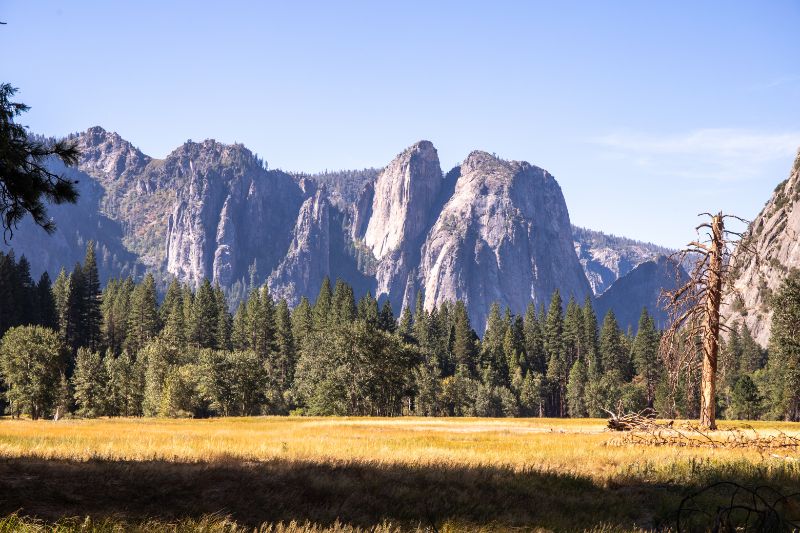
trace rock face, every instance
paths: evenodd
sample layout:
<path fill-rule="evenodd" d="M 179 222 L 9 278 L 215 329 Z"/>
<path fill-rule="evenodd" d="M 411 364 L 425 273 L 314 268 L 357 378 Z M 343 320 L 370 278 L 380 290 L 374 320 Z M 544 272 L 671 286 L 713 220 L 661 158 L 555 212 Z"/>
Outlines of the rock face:
<path fill-rule="evenodd" d="M 407 149 L 393 160 L 380 175 L 375 183 L 371 213 L 363 239 L 366 246 L 370 248 L 377 259 L 381 259 L 392 251 L 404 244 L 416 241 L 428 228 L 430 217 L 430 210 L 437 200 L 442 184 L 443 178 L 437 152 L 429 141 L 421 141 Z"/>
<path fill-rule="evenodd" d="M 366 184 L 356 206 L 353 227 L 354 238 L 361 240 L 375 260 L 374 272 L 376 297 L 389 297 L 398 310 L 403 304 L 410 274 L 419 262 L 420 248 L 427 232 L 435 219 L 436 212 L 435 208 L 441 201 L 444 181 L 436 149 L 429 141 L 420 141 L 403 151 L 381 172 L 374 182 Z"/>
<path fill-rule="evenodd" d="M 751 225 L 751 235 L 748 240 L 749 244 L 757 253 L 743 263 L 733 284 L 734 290 L 723 306 L 723 316 L 727 317 L 728 323 L 739 322 L 747 324 L 755 340 L 764 347 L 769 341 L 772 312 L 769 305 L 769 298 L 774 291 L 778 290 L 790 269 L 800 267 L 800 152 L 799 150 L 788 179 L 778 185 L 770 199 Z"/>
<path fill-rule="evenodd" d="M 606 234 L 601 232 L 573 226 L 573 234 L 575 249 L 594 294 L 599 296 L 618 279 L 625 275 L 638 265 L 662 255 L 669 256 L 674 251 L 652 244 Z"/>
<path fill-rule="evenodd" d="M 188 182 L 179 190 L 176 204 L 167 224 L 166 249 L 166 270 L 177 278 L 197 285 L 206 277 L 224 286 L 246 277 L 252 264 L 264 279 L 278 264 L 288 249 L 299 207 L 303 201 L 303 191 L 292 177 L 280 171 L 266 171 L 254 155 L 240 145 L 225 145 L 211 141 L 200 143 L 187 143 L 171 154 L 165 163 L 189 178 Z"/>
<path fill-rule="evenodd" d="M 547 303 L 555 289 L 581 300 L 621 277 L 653 251 L 650 246 L 577 228 L 574 235 L 561 189 L 549 172 L 524 162 L 504 161 L 484 152 L 472 152 L 462 164 L 443 175 L 436 149 L 429 141 L 420 141 L 402 152 L 384 168 L 305 175 L 266 169 L 262 161 L 241 145 L 227 145 L 211 140 L 185 143 L 163 159 L 152 159 L 115 133 L 96 127 L 72 137 L 83 154 L 77 168 L 65 171 L 82 183 L 80 204 L 50 207 L 60 227 L 54 237 L 47 237 L 26 220 L 11 243 L 29 258 L 34 274 L 46 269 L 52 274 L 82 258 L 86 240 L 96 240 L 103 279 L 154 272 L 162 289 L 172 276 L 196 286 L 206 277 L 239 295 L 252 276 L 294 306 L 303 297 L 314 299 L 325 276 L 350 282 L 358 296 L 368 291 L 392 303 L 397 313 L 420 296 L 428 309 L 456 299 L 464 300 L 474 327 L 482 332 L 489 307 L 495 302 L 521 314 L 530 302 Z M 584 269 L 594 283 L 590 288 Z M 636 319 L 642 306 L 636 303 Z"/>
<path fill-rule="evenodd" d="M 638 322 L 643 308 L 647 308 L 648 312 L 653 318 L 657 327 L 662 329 L 668 326 L 668 314 L 661 304 L 660 297 L 662 290 L 672 290 L 689 279 L 684 270 L 676 270 L 676 262 L 665 256 L 660 256 L 655 259 L 640 264 L 614 282 L 595 302 L 595 311 L 601 323 L 607 312 L 613 310 L 618 323 L 623 330 L 631 329 L 635 334 L 638 329 Z"/>
<path fill-rule="evenodd" d="M 296 305 L 304 295 L 313 301 L 319 291 L 323 278 L 331 275 L 331 206 L 321 189 L 305 201 L 301 206 L 293 232 L 292 240 L 286 255 L 269 278 L 268 283 L 271 292 L 278 298 L 286 298 L 290 306 Z"/>
<path fill-rule="evenodd" d="M 417 285 L 423 294 L 425 306 L 429 308 L 447 301 L 464 300 L 474 327 L 482 332 L 489 308 L 494 301 L 509 307 L 513 313 L 522 313 L 530 302 L 547 302 L 556 288 L 567 298 L 573 296 L 581 300 L 592 293 L 574 251 L 569 216 L 561 190 L 554 178 L 544 170 L 524 162 L 504 161 L 484 152 L 477 151 L 470 154 L 460 167 L 454 192 L 442 209 L 423 246 Z"/>

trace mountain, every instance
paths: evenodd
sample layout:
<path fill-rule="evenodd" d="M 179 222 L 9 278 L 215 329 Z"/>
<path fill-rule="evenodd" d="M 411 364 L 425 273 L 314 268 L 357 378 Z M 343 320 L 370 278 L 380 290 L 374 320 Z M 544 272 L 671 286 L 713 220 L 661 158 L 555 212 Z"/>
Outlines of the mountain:
<path fill-rule="evenodd" d="M 746 260 L 739 265 L 735 273 L 734 290 L 727 298 L 723 307 L 723 315 L 727 317 L 729 323 L 740 322 L 747 325 L 756 341 L 765 347 L 769 340 L 772 311 L 769 305 L 769 300 L 773 292 L 779 288 L 790 269 L 800 267 L 800 153 L 799 149 L 788 178 L 777 186 L 769 200 L 750 226 L 749 234 L 745 239 L 746 246 L 755 251 L 755 254 L 742 253 Z"/>
<path fill-rule="evenodd" d="M 210 140 L 202 143 L 186 143 L 168 156 L 166 161 L 183 180 L 167 223 L 166 240 L 166 271 L 179 279 L 196 285 L 206 277 L 226 287 L 249 276 L 250 268 L 254 266 L 257 279 L 263 281 L 282 260 L 290 244 L 298 212 L 306 194 L 294 178 L 284 172 L 266 169 L 252 153 L 241 145 L 226 145 Z"/>
<path fill-rule="evenodd" d="M 602 319 L 609 310 L 613 310 L 618 323 L 623 330 L 631 329 L 635 333 L 638 329 L 638 323 L 643 307 L 647 308 L 648 312 L 653 318 L 657 327 L 663 329 L 668 326 L 669 317 L 660 300 L 662 289 L 672 290 L 688 281 L 688 276 L 683 269 L 676 269 L 677 263 L 668 257 L 663 255 L 638 265 L 616 281 L 595 300 L 595 312 Z"/>
<path fill-rule="evenodd" d="M 474 326 L 481 332 L 488 308 L 494 301 L 520 314 L 530 302 L 546 303 L 555 289 L 581 300 L 603 289 L 660 250 L 655 246 L 572 227 L 562 191 L 552 174 L 527 162 L 502 160 L 486 152 L 474 151 L 459 165 L 444 174 L 434 145 L 423 140 L 400 152 L 385 168 L 330 172 L 311 175 L 268 169 L 262 160 L 240 144 L 229 145 L 210 140 L 185 143 L 162 159 L 152 158 L 115 133 L 96 127 L 70 136 L 82 153 L 78 166 L 64 171 L 80 182 L 81 197 L 78 205 L 52 206 L 50 211 L 59 225 L 56 234 L 48 237 L 28 220 L 20 225 L 12 243 L 18 255 L 26 254 L 35 273 L 56 271 L 82 258 L 87 240 L 97 241 L 102 278 L 154 273 L 162 289 L 172 276 L 195 285 L 206 277 L 224 287 L 235 300 L 255 284 L 267 283 L 273 293 L 295 305 L 302 297 L 315 298 L 324 276 L 346 279 L 360 294 L 368 291 L 392 303 L 397 313 L 420 297 L 428 308 L 456 298 L 464 300 Z"/>
<path fill-rule="evenodd" d="M 599 296 L 605 291 L 618 279 L 624 276 L 633 269 L 640 264 L 658 257 L 671 255 L 674 251 L 654 244 L 634 240 L 584 228 L 572 226 L 575 250 L 594 294 Z"/>
<path fill-rule="evenodd" d="M 422 248 L 418 276 L 426 307 L 458 299 L 465 300 L 472 323 L 481 329 L 493 301 L 515 313 L 522 313 L 531 300 L 537 304 L 547 302 L 555 289 L 559 289 L 566 300 L 571 295 L 580 300 L 592 293 L 573 249 L 569 216 L 561 189 L 551 174 L 526 162 L 505 161 L 485 152 L 476 151 L 471 153 L 458 169 L 454 192 L 444 205 Z"/>

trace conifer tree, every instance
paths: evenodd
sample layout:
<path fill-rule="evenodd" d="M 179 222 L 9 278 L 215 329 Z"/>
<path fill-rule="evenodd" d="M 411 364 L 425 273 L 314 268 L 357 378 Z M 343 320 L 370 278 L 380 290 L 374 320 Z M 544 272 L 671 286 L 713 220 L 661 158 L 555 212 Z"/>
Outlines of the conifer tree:
<path fill-rule="evenodd" d="M 104 358 L 106 376 L 108 380 L 106 409 L 110 416 L 138 416 L 142 414 L 141 409 L 142 396 L 144 387 L 143 365 L 135 362 L 126 350 L 116 357 L 107 352 Z"/>
<path fill-rule="evenodd" d="M 26 257 L 22 254 L 16 266 L 15 287 L 16 296 L 17 316 L 15 325 L 32 325 L 37 323 L 36 310 L 36 292 L 34 284 L 30 274 L 30 265 Z"/>
<path fill-rule="evenodd" d="M 562 338 L 565 362 L 567 367 L 572 368 L 576 360 L 581 359 L 585 356 L 583 348 L 582 336 L 583 324 L 583 314 L 581 309 L 573 297 L 570 297 L 567 307 L 563 325 L 563 333 Z"/>
<path fill-rule="evenodd" d="M 389 333 L 394 333 L 397 328 L 397 324 L 395 318 L 391 303 L 388 298 L 387 298 L 381 307 L 378 318 L 378 328 Z"/>
<path fill-rule="evenodd" d="M 476 335 L 472 329 L 466 307 L 461 300 L 456 302 L 453 313 L 454 315 L 454 336 L 452 352 L 455 363 L 457 368 L 461 367 L 468 376 L 475 376 L 477 369 L 477 359 L 478 351 L 476 343 Z"/>
<path fill-rule="evenodd" d="M 770 372 L 773 382 L 774 397 L 772 401 L 777 407 L 783 418 L 790 421 L 800 421 L 800 271 L 792 270 L 772 299 L 773 313 L 769 346 L 769 362 Z"/>
<path fill-rule="evenodd" d="M 321 287 L 313 307 L 313 323 L 315 331 L 326 331 L 330 323 L 330 319 L 332 304 L 332 295 L 330 279 L 326 276 L 323 280 Z"/>
<path fill-rule="evenodd" d="M 292 328 L 293 339 L 297 350 L 301 350 L 305 345 L 307 340 L 314 330 L 314 320 L 312 308 L 307 298 L 302 296 L 300 303 L 296 306 L 291 314 Z"/>
<path fill-rule="evenodd" d="M 486 329 L 481 344 L 481 362 L 484 375 L 490 381 L 484 383 L 490 386 L 499 386 L 505 383 L 508 378 L 508 371 L 507 362 L 503 348 L 503 342 L 508 324 L 501 314 L 499 304 L 496 302 L 491 305 L 487 321 Z"/>
<path fill-rule="evenodd" d="M 553 396 L 552 400 L 556 415 L 561 417 L 566 416 L 567 407 L 566 402 L 566 387 L 568 379 L 568 373 L 570 369 L 567 365 L 563 336 L 563 317 L 562 302 L 559 291 L 555 290 L 553 294 L 547 313 L 544 326 L 544 333 L 545 349 L 548 359 L 546 378 L 552 387 Z"/>
<path fill-rule="evenodd" d="M 428 333 L 429 331 L 429 314 L 424 305 L 424 301 L 421 293 L 417 293 L 416 297 L 414 314 L 413 315 L 413 323 L 414 337 L 421 348 L 429 345 Z"/>
<path fill-rule="evenodd" d="M 339 326 L 351 323 L 356 317 L 356 311 L 354 295 L 352 288 L 341 279 L 337 279 L 333 294 L 332 308 L 333 320 L 334 325 Z"/>
<path fill-rule="evenodd" d="M 189 337 L 192 345 L 199 348 L 216 348 L 218 339 L 219 313 L 215 292 L 207 278 L 200 285 L 197 291 L 193 302 Z"/>
<path fill-rule="evenodd" d="M 183 348 L 187 346 L 187 330 L 184 312 L 184 292 L 179 283 L 173 280 L 169 287 L 164 300 L 159 309 L 160 320 L 163 325 L 160 335 L 165 341 L 176 348 Z"/>
<path fill-rule="evenodd" d="M 75 267 L 69 277 L 65 307 L 65 321 L 63 325 L 63 330 L 65 343 L 72 357 L 74 357 L 79 347 L 86 345 L 85 324 L 83 320 L 85 313 L 86 292 L 84 280 L 83 270 L 80 264 L 76 264 Z M 71 375 L 71 365 L 68 365 L 68 376 Z"/>
<path fill-rule="evenodd" d="M 102 320 L 101 305 L 101 295 L 100 280 L 97 265 L 94 241 L 88 241 L 85 258 L 82 269 L 83 279 L 83 315 L 82 319 L 84 340 L 83 344 L 93 350 L 99 350 L 102 338 L 101 333 Z"/>
<path fill-rule="evenodd" d="M 600 334 L 599 350 L 602 363 L 603 372 L 608 373 L 613 372 L 617 374 L 620 381 L 627 381 L 630 377 L 630 364 L 623 340 L 623 334 L 618 325 L 614 313 L 610 310 L 605 316 Z"/>
<path fill-rule="evenodd" d="M 414 344 L 418 343 L 414 333 L 415 332 L 414 319 L 409 306 L 405 306 L 402 311 L 400 320 L 398 324 L 397 332 L 402 341 L 406 343 Z"/>
<path fill-rule="evenodd" d="M 530 303 L 526 311 L 523 327 L 527 367 L 526 371 L 534 371 L 543 374 L 546 370 L 546 361 L 543 335 L 534 304 Z"/>
<path fill-rule="evenodd" d="M 105 364 L 99 352 L 85 348 L 80 348 L 77 353 L 75 368 L 72 380 L 72 386 L 78 416 L 93 418 L 105 414 L 107 397 L 108 378 Z"/>
<path fill-rule="evenodd" d="M 245 350 L 250 348 L 248 329 L 248 325 L 249 321 L 247 313 L 247 300 L 243 300 L 238 306 L 233 318 L 231 329 L 231 341 L 234 350 Z"/>
<path fill-rule="evenodd" d="M 275 331 L 276 343 L 276 349 L 267 370 L 267 374 L 281 396 L 293 386 L 294 370 L 296 362 L 296 353 L 289 308 L 286 299 L 281 299 L 276 307 L 275 320 L 276 326 Z"/>
<path fill-rule="evenodd" d="M 585 417 L 588 413 L 585 402 L 585 390 L 588 380 L 586 367 L 582 359 L 577 359 L 570 370 L 566 393 L 569 413 L 570 417 Z"/>
<path fill-rule="evenodd" d="M 275 348 L 275 309 L 274 302 L 268 288 L 265 286 L 257 292 L 257 296 L 252 294 L 249 301 L 248 316 L 250 322 L 251 334 L 251 348 L 264 362 L 268 359 Z"/>
<path fill-rule="evenodd" d="M 53 285 L 53 295 L 55 302 L 59 325 L 58 330 L 63 340 L 65 338 L 67 315 L 67 305 L 69 290 L 69 279 L 63 266 Z"/>
<path fill-rule="evenodd" d="M 357 313 L 358 319 L 363 320 L 369 323 L 373 326 L 377 326 L 379 316 L 379 312 L 377 300 L 373 297 L 370 291 L 359 300 L 357 307 Z"/>
<path fill-rule="evenodd" d="M 216 348 L 222 350 L 231 350 L 231 336 L 232 320 L 229 312 L 227 299 L 220 286 L 217 283 L 214 288 L 215 305 L 217 312 L 216 339 Z"/>
<path fill-rule="evenodd" d="M 36 288 L 36 304 L 38 308 L 38 323 L 44 327 L 54 330 L 58 330 L 58 315 L 51 285 L 50 277 L 46 271 L 42 273 Z"/>
<path fill-rule="evenodd" d="M 644 307 L 638 325 L 638 331 L 633 344 L 632 357 L 637 376 L 644 388 L 647 407 L 653 408 L 655 400 L 656 389 L 662 375 L 661 370 L 662 366 L 659 356 L 659 336 L 652 318 Z"/>
<path fill-rule="evenodd" d="M 741 353 L 737 368 L 742 372 L 752 373 L 764 367 L 766 362 L 766 358 L 762 349 L 754 339 L 747 325 L 743 324 L 741 330 Z"/>
<path fill-rule="evenodd" d="M 586 297 L 582 311 L 582 328 L 581 330 L 583 351 L 587 366 L 587 370 L 590 380 L 592 380 L 601 373 L 598 340 L 598 324 L 596 315 L 592 306 L 591 298 Z"/>
<path fill-rule="evenodd" d="M 18 311 L 19 307 L 18 296 L 18 288 L 16 262 L 12 251 L 7 255 L 0 252 L 0 301 L 4 305 L 0 305 L 0 339 L 4 335 L 7 330 L 19 324 L 19 318 Z"/>
<path fill-rule="evenodd" d="M 147 274 L 143 282 L 135 286 L 130 297 L 130 309 L 128 315 L 125 346 L 131 353 L 136 354 L 150 341 L 155 338 L 159 331 L 159 321 L 155 280 L 152 274 Z"/>

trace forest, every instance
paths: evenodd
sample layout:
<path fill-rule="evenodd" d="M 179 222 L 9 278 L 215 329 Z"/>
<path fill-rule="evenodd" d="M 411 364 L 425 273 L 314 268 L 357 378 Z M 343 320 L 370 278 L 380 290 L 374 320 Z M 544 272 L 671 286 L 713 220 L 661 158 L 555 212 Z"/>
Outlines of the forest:
<path fill-rule="evenodd" d="M 688 378 L 672 384 L 659 354 L 660 333 L 645 308 L 636 331 L 621 331 L 612 311 L 598 320 L 590 300 L 565 302 L 556 290 L 547 306 L 530 305 L 523 317 L 493 305 L 482 339 L 476 334 L 461 300 L 426 311 L 419 298 L 413 312 L 407 307 L 397 318 L 388 302 L 381 304 L 369 294 L 357 299 L 348 283 L 326 279 L 314 303 L 305 298 L 292 310 L 284 299 L 275 301 L 266 289 L 251 282 L 247 297 L 231 314 L 224 291 L 206 280 L 195 290 L 173 279 L 160 302 L 152 274 L 140 281 L 114 278 L 101 288 L 94 243 L 88 243 L 84 261 L 52 281 L 46 272 L 34 283 L 26 258 L 0 253 L 0 364 L 3 410 L 12 416 L 51 417 L 145 416 L 190 417 L 269 415 L 308 415 L 532 417 L 604 417 L 608 412 L 655 410 L 662 417 L 695 418 L 698 410 L 698 383 Z M 734 326 L 719 354 L 718 410 L 723 418 L 797 420 L 800 372 L 795 369 L 796 322 L 800 303 L 800 277 L 795 271 L 779 291 L 769 354 L 757 345 L 746 326 Z"/>

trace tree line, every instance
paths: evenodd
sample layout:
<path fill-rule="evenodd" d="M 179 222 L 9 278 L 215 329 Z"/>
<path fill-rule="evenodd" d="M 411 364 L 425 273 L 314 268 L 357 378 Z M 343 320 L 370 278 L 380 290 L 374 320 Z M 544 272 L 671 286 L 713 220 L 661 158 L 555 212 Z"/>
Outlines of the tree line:
<path fill-rule="evenodd" d="M 547 306 L 530 306 L 522 316 L 492 305 L 482 339 L 472 327 L 464 302 L 458 301 L 425 310 L 421 298 L 397 317 L 388 301 L 381 304 L 369 294 L 357 299 L 348 283 L 325 279 L 315 301 L 304 299 L 292 310 L 285 300 L 274 300 L 266 287 L 254 288 L 231 315 L 224 290 L 206 280 L 194 289 L 173 279 L 160 302 L 152 274 L 140 281 L 111 279 L 101 290 L 94 245 L 89 242 L 84 260 L 69 273 L 63 270 L 52 284 L 46 273 L 34 284 L 27 259 L 0 253 L 0 372 L 5 412 L 15 416 L 157 416 L 174 417 L 239 416 L 264 414 L 361 415 L 601 417 L 609 410 L 639 411 L 650 406 L 664 416 L 696 417 L 698 385 L 687 380 L 675 387 L 670 385 L 659 356 L 660 333 L 645 308 L 635 333 L 622 331 L 611 311 L 599 323 L 590 300 L 564 302 L 557 290 Z M 722 351 L 718 401 L 721 415 L 731 418 L 800 418 L 800 374 L 797 318 L 800 314 L 800 275 L 794 273 L 778 296 L 782 303 L 776 310 L 769 355 L 757 345 L 746 326 L 736 327 Z"/>

